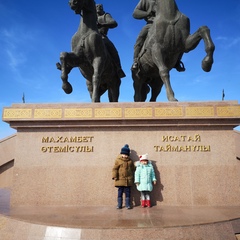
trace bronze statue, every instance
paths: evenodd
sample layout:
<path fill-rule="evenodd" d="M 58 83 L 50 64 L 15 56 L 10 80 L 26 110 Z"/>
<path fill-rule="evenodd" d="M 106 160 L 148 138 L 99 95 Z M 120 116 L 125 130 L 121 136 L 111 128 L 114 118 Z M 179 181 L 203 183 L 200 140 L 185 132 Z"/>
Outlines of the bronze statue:
<path fill-rule="evenodd" d="M 102 35 L 99 33 L 97 24 L 98 22 L 96 11 L 95 0 L 70 0 L 69 3 L 70 7 L 76 14 L 80 14 L 81 16 L 79 27 L 77 31 L 72 38 L 72 48 L 71 52 L 62 52 L 60 55 L 61 64 L 57 62 L 57 67 L 61 72 L 61 78 L 63 82 L 62 89 L 68 94 L 72 92 L 72 87 L 68 80 L 68 75 L 73 67 L 79 67 L 80 71 L 86 80 L 87 86 L 92 102 L 100 102 L 100 96 L 108 90 L 109 102 L 117 102 L 119 97 L 119 90 L 121 82 L 121 78 L 118 74 L 119 69 L 115 62 L 112 58 L 105 45 Z"/>
<path fill-rule="evenodd" d="M 138 57 L 144 43 L 146 39 L 148 32 L 151 27 L 153 22 L 156 15 L 156 0 L 140 0 L 136 7 L 135 8 L 133 13 L 133 17 L 136 19 L 143 19 L 146 21 L 146 25 L 143 27 L 138 36 L 136 42 L 134 46 L 134 62 L 132 66 L 132 70 L 137 68 Z M 185 71 L 185 68 L 183 63 L 179 59 L 174 67 L 177 71 L 181 72 Z"/>
<path fill-rule="evenodd" d="M 206 55 L 202 61 L 202 69 L 207 72 L 210 72 L 213 62 L 213 55 L 215 48 L 214 44 L 212 41 L 209 28 L 205 26 L 200 27 L 196 32 L 191 35 L 190 32 L 190 22 L 189 18 L 180 12 L 176 4 L 175 0 L 141 0 L 136 8 L 142 5 L 148 10 L 144 11 L 134 12 L 134 16 L 140 19 L 145 18 L 147 22 L 150 22 L 147 30 L 145 33 L 146 39 L 143 44 L 139 53 L 138 56 L 134 56 L 134 63 L 132 67 L 132 76 L 134 83 L 134 88 L 135 92 L 134 97 L 134 101 L 145 101 L 148 93 L 151 87 L 152 92 L 150 101 L 155 101 L 160 92 L 164 83 L 166 90 L 168 101 L 177 101 L 171 86 L 169 73 L 172 68 L 176 68 L 179 72 L 185 70 L 181 60 L 182 55 L 196 48 L 201 40 L 203 39 L 205 46 Z M 135 46 L 138 46 L 138 41 Z M 135 48 L 135 54 L 137 52 Z"/>
<path fill-rule="evenodd" d="M 107 49 L 110 54 L 116 65 L 118 74 L 120 78 L 122 78 L 126 76 L 123 70 L 122 69 L 120 60 L 117 49 L 116 49 L 114 45 L 107 36 L 109 29 L 115 28 L 119 25 L 118 24 L 115 19 L 112 18 L 111 14 L 104 11 L 103 6 L 102 4 L 96 4 L 97 20 L 97 26 L 100 33 L 101 35 L 102 33 L 103 40 Z"/>

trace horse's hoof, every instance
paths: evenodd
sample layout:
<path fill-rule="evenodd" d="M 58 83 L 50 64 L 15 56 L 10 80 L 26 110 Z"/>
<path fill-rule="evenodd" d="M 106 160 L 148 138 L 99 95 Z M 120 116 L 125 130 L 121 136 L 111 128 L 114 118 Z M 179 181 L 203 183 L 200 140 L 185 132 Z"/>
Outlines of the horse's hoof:
<path fill-rule="evenodd" d="M 213 61 L 211 60 L 207 57 L 203 59 L 202 64 L 202 69 L 206 72 L 210 72 L 212 67 Z"/>
<path fill-rule="evenodd" d="M 68 82 L 64 83 L 63 82 L 62 88 L 66 94 L 68 94 L 72 93 L 72 89 L 73 91 L 71 84 Z"/>
<path fill-rule="evenodd" d="M 174 98 L 169 98 L 168 100 L 172 102 L 178 102 L 178 100 L 177 99 L 173 97 Z"/>
<path fill-rule="evenodd" d="M 211 71 L 212 65 L 205 62 L 202 62 L 202 69 L 206 72 L 210 72 Z"/>

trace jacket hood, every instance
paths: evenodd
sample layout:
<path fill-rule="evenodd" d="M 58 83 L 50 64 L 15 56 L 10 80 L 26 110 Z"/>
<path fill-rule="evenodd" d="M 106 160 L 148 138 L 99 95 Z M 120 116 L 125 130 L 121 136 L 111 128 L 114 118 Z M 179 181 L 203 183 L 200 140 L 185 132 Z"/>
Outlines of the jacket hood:
<path fill-rule="evenodd" d="M 137 161 L 133 164 L 137 167 L 141 165 L 140 161 Z M 146 165 L 152 165 L 152 163 L 149 159 L 148 161 L 148 164 Z"/>

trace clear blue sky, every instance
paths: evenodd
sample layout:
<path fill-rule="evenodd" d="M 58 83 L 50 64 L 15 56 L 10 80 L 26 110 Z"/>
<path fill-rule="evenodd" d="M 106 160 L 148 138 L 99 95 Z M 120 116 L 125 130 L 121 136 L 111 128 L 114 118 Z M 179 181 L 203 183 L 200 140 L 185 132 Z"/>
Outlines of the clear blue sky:
<path fill-rule="evenodd" d="M 26 103 L 64 103 L 68 102 L 79 103 L 90 102 L 90 98 L 85 84 L 85 80 L 76 67 L 68 77 L 73 87 L 73 93 L 69 95 L 65 94 L 61 87 L 60 71 L 56 69 L 55 63 L 59 61 L 59 54 L 63 51 L 70 51 L 70 43 L 72 35 L 76 32 L 79 22 L 80 16 L 75 14 L 69 7 L 67 0 L 55 1 L 42 1 L 17 0 L 13 1 L 0 1 L 0 62 L 1 80 L 0 111 L 2 116 L 2 109 L 16 103 L 22 103 L 22 95 L 25 94 Z M 203 42 L 193 51 L 183 56 L 183 61 L 187 70 L 182 73 L 171 70 L 171 83 L 177 99 L 182 102 L 205 101 L 221 101 L 223 88 L 225 92 L 225 100 L 235 100 L 240 101 L 240 0 L 234 0 L 228 1 L 210 0 L 193 1 L 177 0 L 179 10 L 189 17 L 191 21 L 191 33 L 195 32 L 201 25 L 207 25 L 211 30 L 211 35 L 216 47 L 214 58 L 215 61 L 211 73 L 205 73 L 201 68 L 201 61 L 205 55 Z M 109 37 L 118 49 L 123 68 L 127 76 L 122 79 L 119 102 L 133 102 L 133 89 L 130 69 L 132 64 L 134 43 L 140 30 L 145 23 L 143 20 L 137 20 L 132 17 L 132 13 L 139 0 L 125 0 L 121 1 L 113 0 L 103 0 L 95 3 L 102 3 L 106 12 L 111 13 L 118 23 L 118 27 L 109 31 Z M 16 132 L 7 125 L 0 120 L 0 140 Z M 163 89 L 157 100 L 159 102 L 167 102 L 165 90 Z M 103 96 L 100 101 L 107 102 L 107 96 Z"/>

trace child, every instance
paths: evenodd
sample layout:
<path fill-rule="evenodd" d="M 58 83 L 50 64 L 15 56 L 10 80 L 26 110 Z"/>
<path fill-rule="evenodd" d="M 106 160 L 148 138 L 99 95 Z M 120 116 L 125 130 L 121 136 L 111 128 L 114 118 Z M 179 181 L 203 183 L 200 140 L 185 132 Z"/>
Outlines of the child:
<path fill-rule="evenodd" d="M 148 162 L 148 154 L 143 155 L 139 156 L 140 160 L 140 162 L 138 162 L 135 173 L 135 184 L 137 185 L 137 189 L 141 192 L 141 206 L 143 207 L 148 206 L 146 207 L 151 207 L 150 198 L 150 192 L 152 191 L 153 187 L 152 182 L 155 186 L 156 182 L 156 179 L 154 170 L 153 166 L 149 160 Z"/>
<path fill-rule="evenodd" d="M 121 209 L 122 207 L 123 194 L 125 191 L 125 207 L 128 209 L 132 208 L 131 207 L 130 201 L 131 193 L 131 187 L 134 183 L 134 175 L 135 167 L 132 160 L 129 158 L 130 152 L 129 145 L 127 144 L 122 148 L 121 149 L 120 154 L 115 161 L 114 168 L 113 166 L 112 173 L 112 179 L 115 180 L 115 185 L 118 189 L 118 194 L 117 203 L 118 201 L 117 209 Z"/>

